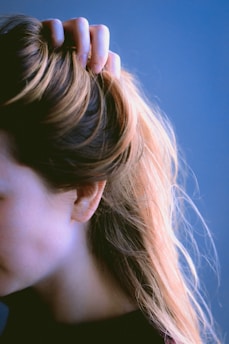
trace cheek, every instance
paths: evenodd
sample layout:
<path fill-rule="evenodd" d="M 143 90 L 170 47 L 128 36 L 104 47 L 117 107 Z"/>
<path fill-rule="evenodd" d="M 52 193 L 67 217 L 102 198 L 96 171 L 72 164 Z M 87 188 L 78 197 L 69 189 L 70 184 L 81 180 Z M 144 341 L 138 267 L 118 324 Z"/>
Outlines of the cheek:
<path fill-rule="evenodd" d="M 71 233 L 66 221 L 55 216 L 56 220 L 54 222 L 54 216 L 46 216 L 43 212 L 42 214 L 35 211 L 30 212 L 27 207 L 26 216 L 22 209 L 18 209 L 13 212 L 14 216 L 9 216 L 6 211 L 4 216 L 0 222 L 0 294 L 5 293 L 3 289 L 7 290 L 14 289 L 13 291 L 34 285 L 41 279 L 46 277 L 59 267 L 62 261 L 69 251 L 72 243 Z"/>
<path fill-rule="evenodd" d="M 55 273 L 61 265 L 67 255 L 68 249 L 68 245 L 66 241 L 55 240 L 52 244 L 48 244 L 40 239 L 36 241 L 32 240 L 32 241 L 28 240 L 21 240 L 11 241 L 6 249 L 1 251 L 0 258 L 0 296 L 8 294 L 12 292 L 36 285 L 39 282 Z"/>

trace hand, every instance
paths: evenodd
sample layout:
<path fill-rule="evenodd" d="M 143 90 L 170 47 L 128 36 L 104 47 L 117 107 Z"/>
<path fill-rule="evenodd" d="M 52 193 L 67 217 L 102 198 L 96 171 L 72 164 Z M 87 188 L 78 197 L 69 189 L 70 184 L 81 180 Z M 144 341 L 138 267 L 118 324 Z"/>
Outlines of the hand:
<path fill-rule="evenodd" d="M 68 20 L 62 23 L 59 19 L 50 19 L 42 22 L 43 26 L 47 29 L 50 35 L 51 44 L 56 48 L 60 47 L 64 42 L 67 39 L 72 46 L 76 47 L 77 56 L 83 67 L 88 66 L 91 70 L 93 72 L 97 74 L 101 72 L 103 68 L 119 79 L 121 67 L 120 58 L 116 53 L 109 51 L 109 46 L 110 36 L 109 29 L 104 25 L 89 25 L 87 19 L 81 17 Z"/>

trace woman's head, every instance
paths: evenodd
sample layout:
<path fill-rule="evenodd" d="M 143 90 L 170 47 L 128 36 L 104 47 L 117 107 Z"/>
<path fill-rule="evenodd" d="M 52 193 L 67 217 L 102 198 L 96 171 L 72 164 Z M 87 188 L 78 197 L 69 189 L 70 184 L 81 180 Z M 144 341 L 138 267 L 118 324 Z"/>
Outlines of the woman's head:
<path fill-rule="evenodd" d="M 7 216 L 2 213 L 1 228 L 11 225 L 12 229 L 1 243 L 1 249 L 7 245 L 7 252 L 12 251 L 9 267 L 12 276 L 17 271 L 16 276 L 20 275 L 19 281 L 20 288 L 36 278 L 26 276 L 33 270 L 39 278 L 43 271 L 41 263 L 41 273 L 35 266 L 40 256 L 45 257 L 47 252 L 51 260 L 55 262 L 61 252 L 57 243 L 66 241 L 69 236 L 61 234 L 56 227 L 54 216 L 51 216 L 51 208 L 58 209 L 59 215 L 66 210 L 75 194 L 74 218 L 79 222 L 85 222 L 89 220 L 98 206 L 105 183 L 118 178 L 127 170 L 127 162 L 130 157 L 131 137 L 135 123 L 128 118 L 128 109 L 122 97 L 120 86 L 106 73 L 97 77 L 83 68 L 77 60 L 74 48 L 66 44 L 56 51 L 50 47 L 41 23 L 37 20 L 23 16 L 1 18 L 0 39 L 1 50 L 5 53 L 0 57 L 0 135 L 2 152 L 0 163 L 2 180 L 6 182 L 6 174 L 12 177 L 7 182 L 13 192 L 5 194 L 2 190 L 1 195 L 10 200 L 11 210 L 7 206 Z M 85 199 L 89 200 L 87 212 L 79 210 L 79 194 L 85 205 Z M 21 240 L 16 242 L 12 238 L 13 232 L 21 233 Z M 25 215 L 26 224 L 22 216 L 16 227 L 17 211 Z M 51 241 L 49 234 L 51 228 L 50 223 L 57 230 Z M 58 205 L 60 200 L 65 200 L 66 206 L 62 208 Z M 38 222 L 37 214 L 44 220 L 43 226 Z M 34 266 L 34 270 L 24 263 L 27 261 Z M 31 235 L 28 235 L 29 222 L 31 226 Z M 56 221 L 63 224 L 57 215 Z M 43 260 L 49 265 L 47 257 Z M 24 266 L 28 266 L 24 275 Z M 33 190 L 40 188 L 40 193 Z M 48 253 L 54 251 L 56 255 Z M 45 218 L 50 220 L 46 223 Z"/>
<path fill-rule="evenodd" d="M 207 324 L 192 290 L 188 285 L 182 272 L 179 260 L 179 251 L 183 253 L 195 278 L 195 269 L 188 254 L 180 243 L 176 235 L 176 214 L 180 211 L 179 204 L 177 178 L 177 149 L 173 134 L 168 121 L 149 108 L 129 74 L 122 70 L 120 80 L 114 79 L 105 71 L 96 76 L 88 70 L 83 69 L 77 60 L 74 49 L 67 39 L 62 47 L 54 50 L 50 45 L 40 22 L 32 18 L 21 16 L 2 19 L 0 31 L 0 132 L 7 136 L 11 156 L 22 166 L 29 168 L 38 175 L 52 191 L 61 192 L 83 189 L 87 190 L 103 180 L 106 185 L 101 200 L 91 219 L 88 234 L 88 244 L 96 259 L 112 272 L 118 282 L 126 292 L 160 330 L 164 332 L 168 331 L 177 342 L 192 343 L 200 343 L 198 316 L 203 323 Z"/>
<path fill-rule="evenodd" d="M 106 75 L 96 77 L 82 68 L 78 62 L 73 48 L 66 45 L 58 50 L 50 49 L 40 22 L 34 19 L 21 17 L 7 19 L 2 25 L 0 39 L 1 48 L 0 69 L 1 78 L 0 93 L 0 128 L 11 136 L 14 155 L 20 162 L 33 168 L 43 176 L 47 182 L 57 188 L 73 188 L 78 184 L 86 184 L 99 180 L 106 179 L 111 174 L 115 175 L 115 170 L 127 160 L 129 154 L 131 135 L 127 127 L 131 129 L 134 124 L 128 121 L 127 110 L 114 80 L 113 81 Z"/>

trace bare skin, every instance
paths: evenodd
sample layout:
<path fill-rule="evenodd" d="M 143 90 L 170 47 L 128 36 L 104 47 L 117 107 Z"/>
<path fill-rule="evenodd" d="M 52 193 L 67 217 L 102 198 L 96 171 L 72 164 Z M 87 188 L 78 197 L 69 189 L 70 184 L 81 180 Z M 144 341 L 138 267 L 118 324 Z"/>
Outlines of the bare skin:
<path fill-rule="evenodd" d="M 66 37 L 76 49 L 77 56 L 83 67 L 87 66 L 95 73 L 100 73 L 104 67 L 108 71 L 115 77 L 119 78 L 121 69 L 121 63 L 119 55 L 109 50 L 110 35 L 108 27 L 104 25 L 89 25 L 87 19 L 82 17 L 77 18 L 73 18 L 62 23 L 59 19 L 51 19 L 43 21 L 43 25 L 48 30 L 54 48 L 58 48 L 63 44 Z"/>
<path fill-rule="evenodd" d="M 45 186 L 42 179 L 32 170 L 15 162 L 8 153 L 6 135 L 0 131 L 0 297 L 25 288 L 32 287 L 48 305 L 55 320 L 66 323 L 77 323 L 117 316 L 130 311 L 135 308 L 108 271 L 101 268 L 89 249 L 87 241 L 88 224 L 98 205 L 105 185 L 105 181 L 96 183 L 89 189 L 85 188 L 59 193 L 53 192 Z M 83 67 L 88 66 L 94 73 L 98 73 L 105 67 L 115 78 L 120 76 L 120 57 L 109 50 L 109 29 L 103 25 L 96 25 L 90 26 L 86 18 L 73 18 L 63 23 L 57 19 L 44 20 L 43 25 L 48 29 L 54 48 L 60 47 L 67 37 L 76 48 L 77 56 Z"/>
<path fill-rule="evenodd" d="M 122 291 L 108 271 L 102 270 L 88 250 L 84 234 L 78 240 L 78 245 L 82 239 L 81 248 L 77 253 L 72 255 L 73 264 L 64 262 L 63 266 L 59 268 L 58 273 L 36 285 L 35 288 L 48 304 L 56 321 L 64 323 L 76 323 L 100 320 L 128 313 L 136 308 Z M 74 264 L 78 260 L 81 264 Z"/>

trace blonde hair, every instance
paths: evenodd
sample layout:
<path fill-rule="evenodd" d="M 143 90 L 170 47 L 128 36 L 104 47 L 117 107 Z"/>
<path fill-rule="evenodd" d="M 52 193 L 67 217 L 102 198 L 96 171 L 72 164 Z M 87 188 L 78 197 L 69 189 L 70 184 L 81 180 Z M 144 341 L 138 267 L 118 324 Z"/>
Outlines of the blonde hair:
<path fill-rule="evenodd" d="M 106 179 L 107 183 L 99 206 L 91 221 L 88 238 L 91 249 L 101 263 L 108 267 L 123 288 L 150 321 L 162 334 L 171 336 L 176 343 L 189 344 L 205 343 L 209 340 L 219 344 L 207 306 L 205 311 L 201 308 L 205 303 L 200 295 L 197 271 L 191 257 L 180 240 L 180 232 L 186 228 L 183 204 L 184 199 L 193 207 L 192 203 L 179 183 L 179 166 L 178 151 L 174 134 L 168 119 L 148 105 L 135 82 L 133 76 L 123 70 L 120 80 L 114 79 L 105 71 L 96 76 L 82 68 L 77 61 L 74 49 L 66 45 L 54 51 L 49 45 L 40 22 L 27 16 L 13 16 L 1 19 L 0 38 L 1 55 L 0 61 L 0 129 L 8 133 L 11 140 L 11 152 L 20 163 L 30 166 L 42 176 L 49 186 L 55 190 L 72 189 L 80 185 L 87 185 L 96 181 Z"/>

